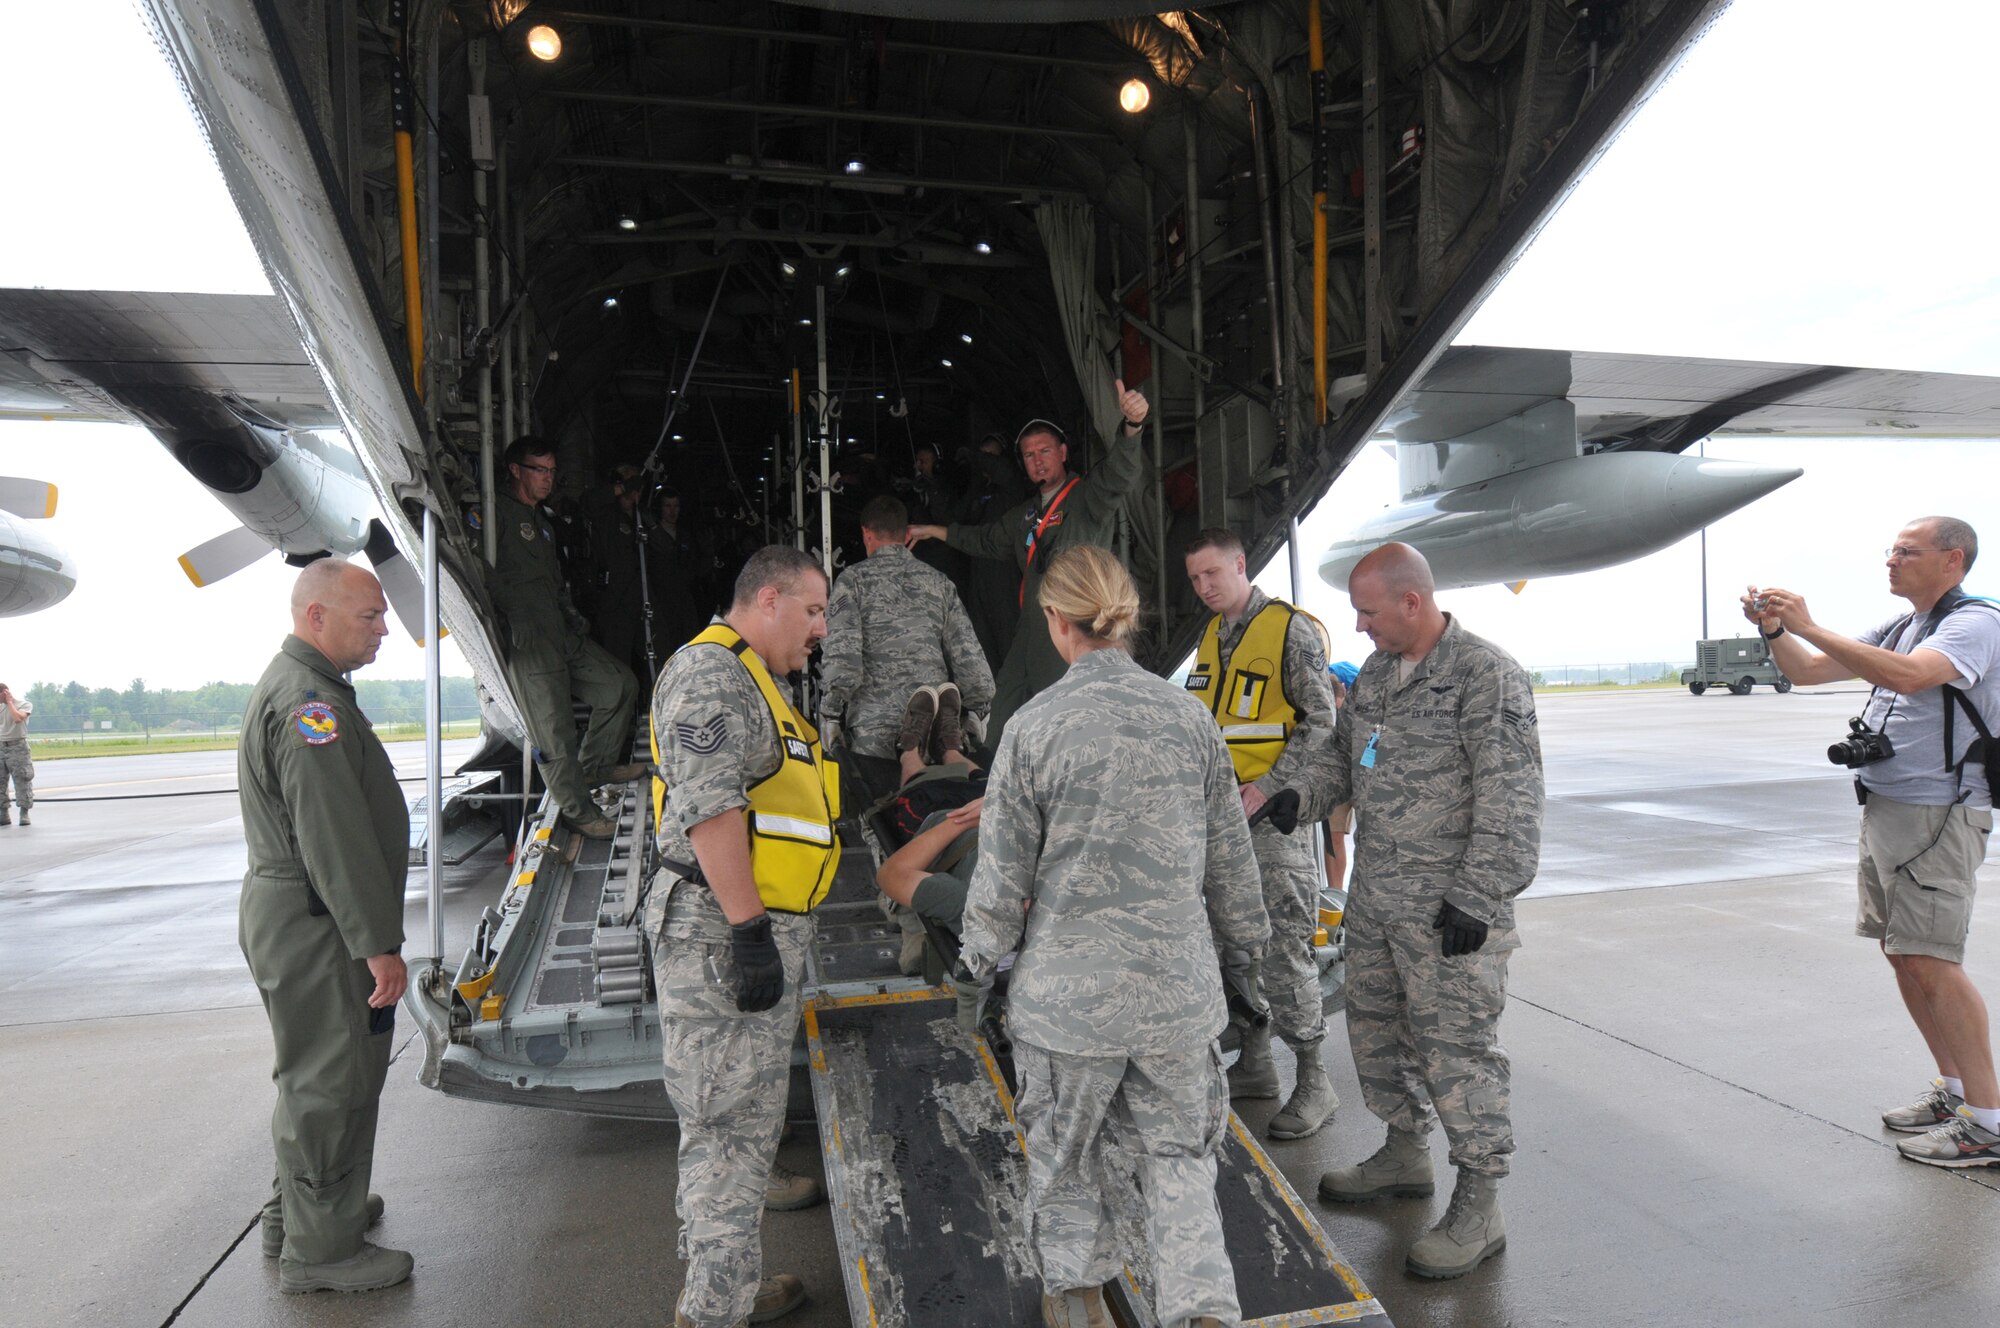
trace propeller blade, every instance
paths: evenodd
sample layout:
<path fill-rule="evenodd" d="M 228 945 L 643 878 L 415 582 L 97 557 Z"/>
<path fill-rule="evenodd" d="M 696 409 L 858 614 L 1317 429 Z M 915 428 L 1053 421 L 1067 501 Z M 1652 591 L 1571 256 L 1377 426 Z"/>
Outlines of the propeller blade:
<path fill-rule="evenodd" d="M 57 488 L 53 484 L 25 478 L 0 477 L 0 509 L 21 517 L 32 519 L 42 519 L 55 516 L 57 507 Z"/>
<path fill-rule="evenodd" d="M 1507 584 L 1513 594 L 1517 595 L 1521 594 L 1528 582 L 1525 580 L 1518 580 Z"/>
<path fill-rule="evenodd" d="M 179 564 L 192 583 L 199 588 L 212 584 L 249 566 L 272 552 L 272 546 L 248 528 L 240 526 L 189 550 L 179 558 Z"/>
<path fill-rule="evenodd" d="M 371 520 L 369 537 L 365 551 L 395 616 L 419 647 L 424 645 L 424 590 L 418 569 L 404 556 L 384 525 L 378 520 Z M 449 630 L 441 627 L 440 640 L 449 635 Z"/>

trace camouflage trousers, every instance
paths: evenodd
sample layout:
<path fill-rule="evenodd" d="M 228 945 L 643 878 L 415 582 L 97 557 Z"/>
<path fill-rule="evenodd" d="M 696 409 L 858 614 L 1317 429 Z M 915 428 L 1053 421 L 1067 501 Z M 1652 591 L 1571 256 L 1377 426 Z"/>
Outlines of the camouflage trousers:
<path fill-rule="evenodd" d="M 1117 1174 L 1125 1164 L 1136 1163 L 1143 1224 L 1154 1272 L 1156 1317 L 1167 1328 L 1176 1328 L 1203 1314 L 1236 1324 L 1240 1311 L 1216 1198 L 1216 1156 L 1228 1119 L 1228 1091 L 1216 1042 L 1175 1054 L 1136 1058 L 1083 1056 L 1052 1052 L 1016 1040 L 1014 1058 L 1020 1085 L 1016 1114 L 1026 1139 L 1032 1245 L 1044 1285 L 1051 1292 L 1104 1284 L 1119 1275 L 1124 1260 L 1114 1233 L 1119 1223 L 1110 1195 L 1132 1196 L 1130 1181 Z"/>
<path fill-rule="evenodd" d="M 0 810 L 7 806 L 8 784 L 12 785 L 14 802 L 24 811 L 32 807 L 34 770 L 30 747 L 26 741 L 0 744 Z"/>
<path fill-rule="evenodd" d="M 1450 1162 L 1459 1169 L 1486 1177 L 1506 1176 L 1514 1146 L 1510 1116 L 1510 1061 L 1497 1040 L 1497 1025 L 1505 1004 L 1507 964 L 1517 941 L 1513 932 L 1495 932 L 1481 951 L 1460 957 L 1444 958 L 1439 934 L 1431 929 L 1432 911 L 1421 910 L 1407 917 L 1385 919 L 1349 912 L 1347 923 L 1347 1024 L 1353 1058 L 1366 1107 L 1392 1129 L 1427 1136 L 1434 1108 L 1450 1142 Z"/>
<path fill-rule="evenodd" d="M 728 925 L 708 889 L 682 880 L 664 897 L 648 902 L 647 922 L 659 995 L 664 1085 L 679 1118 L 678 1178 L 675 1205 L 680 1222 L 679 1255 L 688 1264 L 678 1311 L 699 1328 L 733 1328 L 750 1313 L 762 1271 L 761 1225 L 767 1180 L 784 1120 L 792 1048 L 800 1019 L 803 964 L 812 924 L 809 917 L 772 913 L 773 930 L 787 970 L 782 1000 L 769 1011 L 747 1014 L 736 1009 Z M 663 873 L 653 888 L 661 896 L 672 878 Z"/>
<path fill-rule="evenodd" d="M 1252 831 L 1252 845 L 1261 879 L 1263 897 L 1271 928 L 1271 942 L 1258 968 L 1261 993 L 1271 1015 L 1273 1031 L 1294 1049 L 1320 1043 L 1326 1031 L 1312 937 L 1318 926 L 1318 875 L 1314 858 L 1316 841 L 1311 824 L 1300 825 L 1291 836 L 1284 835 L 1266 821 Z"/>

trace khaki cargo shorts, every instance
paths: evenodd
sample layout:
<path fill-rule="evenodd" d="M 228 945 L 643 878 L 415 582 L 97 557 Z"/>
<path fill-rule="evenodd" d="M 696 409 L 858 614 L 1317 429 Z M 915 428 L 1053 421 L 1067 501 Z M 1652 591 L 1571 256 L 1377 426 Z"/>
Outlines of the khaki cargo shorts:
<path fill-rule="evenodd" d="M 1975 876 L 1985 856 L 1994 816 L 1988 809 L 1906 804 L 1872 794 L 1863 808 L 1859 848 L 1857 935 L 1880 940 L 1886 953 L 1926 955 L 1962 964 L 1975 891 Z"/>

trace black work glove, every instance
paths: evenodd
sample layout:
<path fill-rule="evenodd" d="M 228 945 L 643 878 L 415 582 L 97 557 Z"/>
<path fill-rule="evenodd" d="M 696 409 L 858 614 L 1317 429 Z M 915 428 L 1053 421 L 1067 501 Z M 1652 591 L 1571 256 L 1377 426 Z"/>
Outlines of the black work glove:
<path fill-rule="evenodd" d="M 1249 820 L 1249 825 L 1253 828 L 1267 818 L 1280 833 L 1288 836 L 1294 832 L 1298 823 L 1300 796 L 1296 790 L 1286 789 L 1269 798 Z"/>
<path fill-rule="evenodd" d="M 757 918 L 731 926 L 731 949 L 736 972 L 735 993 L 737 1008 L 744 1013 L 760 1012 L 775 1007 L 784 992 L 785 978 L 782 958 L 776 943 L 768 914 L 760 914 Z"/>
<path fill-rule="evenodd" d="M 1445 957 L 1454 957 L 1474 953 L 1481 949 L 1488 937 L 1489 928 L 1487 923 L 1480 921 L 1456 907 L 1448 901 L 1443 901 L 1433 925 L 1433 930 L 1442 932 L 1442 952 Z"/>

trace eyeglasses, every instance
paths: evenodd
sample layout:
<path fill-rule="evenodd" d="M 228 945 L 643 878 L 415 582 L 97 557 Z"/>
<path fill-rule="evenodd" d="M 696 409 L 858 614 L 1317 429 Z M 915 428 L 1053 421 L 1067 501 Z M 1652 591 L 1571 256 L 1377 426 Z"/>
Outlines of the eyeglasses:
<path fill-rule="evenodd" d="M 1898 545 L 1883 550 L 1885 559 L 1896 561 L 1906 560 L 1922 553 L 1940 551 L 1936 549 Z"/>
<path fill-rule="evenodd" d="M 543 465 L 527 462 L 517 463 L 519 469 L 540 473 L 553 474 L 556 468 L 553 464 Z"/>

